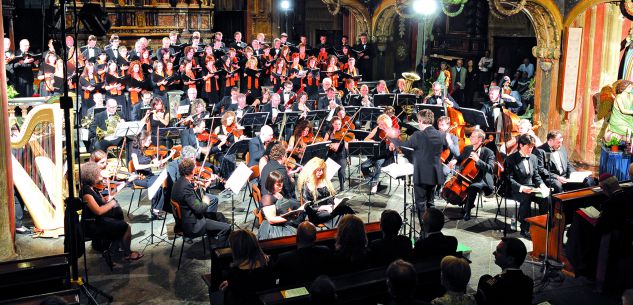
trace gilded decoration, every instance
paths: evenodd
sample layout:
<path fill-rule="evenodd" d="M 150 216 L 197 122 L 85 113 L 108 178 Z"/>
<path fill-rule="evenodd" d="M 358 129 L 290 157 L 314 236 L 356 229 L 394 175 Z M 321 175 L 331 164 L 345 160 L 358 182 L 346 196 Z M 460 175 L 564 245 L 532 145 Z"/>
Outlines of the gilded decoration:
<path fill-rule="evenodd" d="M 371 20 L 369 12 L 365 4 L 358 0 L 321 0 L 327 7 L 329 12 L 333 15 L 340 13 L 340 8 L 343 7 L 347 9 L 355 18 L 355 29 L 357 34 L 363 33 L 367 33 L 371 38 L 370 24 L 370 20 Z"/>

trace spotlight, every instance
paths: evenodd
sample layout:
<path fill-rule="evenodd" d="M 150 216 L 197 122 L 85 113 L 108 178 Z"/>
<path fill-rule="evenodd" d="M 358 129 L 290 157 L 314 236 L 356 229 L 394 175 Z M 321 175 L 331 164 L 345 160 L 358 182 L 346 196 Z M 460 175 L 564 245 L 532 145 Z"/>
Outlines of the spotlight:
<path fill-rule="evenodd" d="M 436 0 L 415 0 L 413 3 L 413 9 L 416 13 L 427 16 L 435 13 L 438 5 Z"/>
<path fill-rule="evenodd" d="M 290 1 L 288 0 L 283 0 L 280 2 L 280 6 L 282 10 L 286 11 L 290 9 Z"/>
<path fill-rule="evenodd" d="M 84 5 L 78 14 L 78 18 L 82 21 L 82 23 L 87 31 L 92 34 L 96 36 L 104 36 L 111 27 L 111 23 L 106 12 L 104 10 L 99 4 L 91 4 L 89 3 Z"/>

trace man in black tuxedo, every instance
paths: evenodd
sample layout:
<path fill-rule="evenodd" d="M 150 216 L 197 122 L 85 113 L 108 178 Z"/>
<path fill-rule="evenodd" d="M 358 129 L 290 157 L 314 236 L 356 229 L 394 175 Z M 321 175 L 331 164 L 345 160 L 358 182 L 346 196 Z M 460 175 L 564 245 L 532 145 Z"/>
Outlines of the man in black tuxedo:
<path fill-rule="evenodd" d="M 520 268 L 524 261 L 527 254 L 527 250 L 523 242 L 517 238 L 503 237 L 493 253 L 495 260 L 495 264 L 502 268 L 502 273 L 493 277 L 490 275 L 483 275 L 479 280 L 476 297 L 478 305 L 503 305 L 507 304 L 524 305 L 528 305 L 532 304 L 533 290 L 533 280 L 524 274 Z"/>
<path fill-rule="evenodd" d="M 5 52 L 4 56 L 5 62 L 6 63 L 5 68 L 7 80 L 7 85 L 11 85 L 15 87 L 15 77 L 13 64 L 7 63 L 7 60 L 11 59 L 15 55 L 11 51 L 10 49 L 11 45 L 11 41 L 9 38 L 5 37 L 3 42 L 4 44 L 4 48 Z"/>
<path fill-rule="evenodd" d="M 281 99 L 280 95 L 276 93 L 271 94 L 270 102 L 265 104 L 260 107 L 260 112 L 268 112 L 269 114 L 267 120 L 267 124 L 272 125 L 276 123 L 282 118 L 282 114 L 283 110 L 281 108 Z"/>
<path fill-rule="evenodd" d="M 483 191 L 485 195 L 490 195 L 494 189 L 493 175 L 495 156 L 493 152 L 488 148 L 483 146 L 483 142 L 486 134 L 480 129 L 475 129 L 470 136 L 471 145 L 465 146 L 462 153 L 456 158 L 449 163 L 449 167 L 453 167 L 457 164 L 462 164 L 463 161 L 470 158 L 478 170 L 478 174 L 477 175 L 467 189 L 467 202 L 465 207 L 464 220 L 470 220 L 470 211 L 473 207 L 477 196 L 480 191 Z"/>
<path fill-rule="evenodd" d="M 83 57 L 84 56 L 85 60 L 89 60 L 93 58 L 97 58 L 102 52 L 102 50 L 98 47 L 96 45 L 97 39 L 96 41 L 96 36 L 92 35 L 91 34 L 88 38 L 87 46 L 83 48 L 82 53 Z"/>
<path fill-rule="evenodd" d="M 231 107 L 235 107 L 234 104 L 237 105 L 238 103 L 239 87 L 238 87 L 233 86 L 230 90 L 230 95 L 224 96 L 218 103 L 214 105 L 212 113 L 214 115 L 218 114 L 222 114 L 229 110 Z"/>
<path fill-rule="evenodd" d="M 571 173 L 575 171 L 575 169 L 569 160 L 568 154 L 566 150 L 562 145 L 563 141 L 563 137 L 561 132 L 557 130 L 551 131 L 547 134 L 547 142 L 538 147 L 536 154 L 541 165 L 542 163 L 541 175 L 546 185 L 550 186 L 554 194 L 573 189 L 572 185 L 568 184 L 568 179 Z M 578 187 L 583 186 L 578 184 L 574 185 Z"/>
<path fill-rule="evenodd" d="M 368 38 L 366 33 L 362 33 L 360 36 L 360 43 L 355 46 L 354 48 L 357 52 L 358 59 L 357 57 L 358 64 L 357 64 L 361 74 L 364 76 L 364 79 L 369 80 L 373 79 L 372 74 L 372 62 L 374 55 L 374 50 L 372 45 L 368 43 Z"/>
<path fill-rule="evenodd" d="M 109 46 L 110 47 L 105 50 L 108 60 L 117 61 L 119 56 L 118 47 L 119 49 L 120 40 L 117 34 L 112 34 L 109 41 L 110 42 Z"/>
<path fill-rule="evenodd" d="M 264 167 L 260 171 L 260 190 L 262 191 L 261 195 L 263 196 L 269 193 L 266 187 L 267 178 L 271 172 L 276 171 L 284 177 L 282 192 L 283 197 L 287 199 L 296 199 L 295 182 L 292 176 L 301 169 L 297 168 L 289 172 L 285 166 L 286 156 L 286 149 L 284 144 L 277 142 L 270 150 L 268 157 L 268 161 Z M 296 207 L 292 206 L 293 210 L 299 207 L 298 203 Z"/>
<path fill-rule="evenodd" d="M 186 106 L 184 105 L 191 106 L 196 99 L 198 99 L 197 90 L 196 88 L 188 88 L 186 92 L 187 96 L 186 98 L 180 100 L 180 106 Z"/>
<path fill-rule="evenodd" d="M 414 244 L 414 259 L 441 258 L 448 255 L 453 255 L 456 253 L 458 242 L 456 238 L 452 236 L 446 236 L 441 231 L 444 225 L 444 215 L 439 209 L 433 208 L 428 208 L 423 215 L 423 227 L 425 238 L 421 238 Z"/>
<path fill-rule="evenodd" d="M 271 127 L 265 124 L 260 130 L 259 136 L 249 139 L 249 158 L 248 166 L 258 165 L 261 158 L 264 154 L 266 148 L 266 144 L 272 139 L 273 135 L 273 131 Z"/>
<path fill-rule="evenodd" d="M 36 59 L 32 57 L 27 56 L 22 59 L 17 61 L 13 65 L 13 69 L 14 75 L 17 85 L 16 90 L 19 94 L 19 97 L 31 97 L 33 94 L 33 83 L 34 81 L 33 68 L 37 67 L 37 63 Z M 20 42 L 20 49 L 15 51 L 15 56 L 22 56 L 29 52 L 30 44 L 27 39 L 22 39 Z"/>
<path fill-rule="evenodd" d="M 209 237 L 216 236 L 218 241 L 214 247 L 223 247 L 227 246 L 227 239 L 232 227 L 227 223 L 207 218 L 210 214 L 216 217 L 215 209 L 218 207 L 210 205 L 210 198 L 206 196 L 199 198 L 194 188 L 194 176 L 193 171 L 196 165 L 192 159 L 183 159 L 178 166 L 181 177 L 174 183 L 171 193 L 171 198 L 180 205 L 181 213 L 181 228 L 187 234 L 200 236 L 206 232 Z M 203 187 L 208 187 L 211 179 Z"/>
<path fill-rule="evenodd" d="M 432 85 L 432 94 L 424 98 L 424 103 L 434 105 L 444 105 L 445 102 L 447 106 L 459 109 L 458 103 L 447 93 L 447 96 L 444 96 L 442 90 L 443 92 L 442 85 L 438 82 L 434 82 Z"/>
<path fill-rule="evenodd" d="M 325 35 L 320 35 L 319 39 L 319 43 L 316 45 L 316 49 L 320 49 L 322 48 L 326 49 L 326 50 L 330 48 L 330 46 L 328 42 L 327 41 L 327 36 Z"/>
<path fill-rule="evenodd" d="M 401 146 L 413 150 L 412 154 L 414 169 L 413 177 L 414 197 L 419 219 L 422 224 L 422 215 L 425 209 L 434 206 L 434 191 L 437 185 L 443 184 L 445 179 L 440 160 L 440 155 L 445 144 L 445 138 L 442 133 L 433 127 L 434 115 L 432 111 L 427 109 L 423 109 L 417 113 L 417 117 L 419 126 L 419 130 L 413 133 L 407 141 L 402 142 L 399 138 L 399 130 L 392 129 L 386 134 L 396 146 Z"/>
<path fill-rule="evenodd" d="M 119 113 L 117 113 L 118 105 L 117 101 L 114 99 L 107 99 L 106 104 L 105 111 L 102 111 L 95 115 L 92 123 L 89 129 L 89 137 L 93 143 L 93 150 L 100 150 L 107 151 L 108 146 L 117 146 L 121 144 L 123 139 L 121 136 L 115 139 L 105 140 L 107 139 L 98 140 L 96 133 L 97 127 L 104 131 L 108 130 L 107 129 L 107 121 L 115 116 L 119 116 L 120 122 L 124 121 Z"/>
<path fill-rule="evenodd" d="M 521 224 L 521 235 L 530 239 L 529 228 L 529 224 L 524 219 L 530 215 L 530 204 L 534 196 L 538 191 L 544 197 L 548 196 L 549 190 L 539 175 L 538 159 L 532 152 L 535 145 L 535 140 L 531 135 L 525 134 L 518 137 L 518 151 L 512 154 L 506 158 L 504 167 L 508 182 L 510 182 L 512 198 L 519 203 L 519 210 L 518 217 Z M 539 208 L 543 212 L 543 205 Z"/>
<path fill-rule="evenodd" d="M 382 233 L 382 239 L 373 240 L 369 245 L 371 256 L 373 261 L 382 265 L 387 265 L 397 259 L 410 260 L 413 252 L 411 242 L 406 236 L 400 235 L 398 233 L 403 223 L 402 218 L 399 213 L 393 210 L 384 210 L 381 215 L 380 222 L 380 226 Z"/>
<path fill-rule="evenodd" d="M 296 94 L 293 90 L 293 85 L 292 81 L 285 81 L 283 84 L 283 90 L 280 95 L 281 99 L 281 103 L 282 107 L 286 105 L 290 99 L 293 99 L 296 95 Z"/>
<path fill-rule="evenodd" d="M 279 279 L 279 285 L 286 285 L 311 282 L 319 275 L 326 274 L 333 266 L 330 264 L 332 256 L 332 250 L 325 246 L 315 245 L 316 237 L 316 229 L 313 224 L 308 221 L 305 221 L 298 225 L 296 238 L 297 248 L 296 250 L 283 253 L 279 255 L 277 260 L 274 265 L 274 271 Z"/>
<path fill-rule="evenodd" d="M 227 111 L 231 111 L 235 112 L 238 122 L 243 118 L 245 114 L 252 113 L 254 112 L 254 108 L 248 105 L 247 102 L 247 98 L 245 94 L 239 93 L 236 98 L 238 103 L 234 104 L 232 103 L 228 106 Z"/>
<path fill-rule="evenodd" d="M 318 109 L 321 110 L 328 109 L 332 109 L 336 108 L 336 106 L 342 105 L 341 101 L 337 95 L 335 90 L 333 87 L 329 87 L 326 91 L 326 96 L 321 97 L 318 101 Z"/>

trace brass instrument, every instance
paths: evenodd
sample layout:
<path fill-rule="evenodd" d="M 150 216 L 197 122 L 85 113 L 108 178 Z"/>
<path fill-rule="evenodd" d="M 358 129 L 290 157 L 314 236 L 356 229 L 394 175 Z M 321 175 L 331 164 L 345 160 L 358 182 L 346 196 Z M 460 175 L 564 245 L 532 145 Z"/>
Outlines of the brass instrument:
<path fill-rule="evenodd" d="M 117 125 L 122 121 L 120 117 L 116 114 L 112 116 L 106 121 L 106 130 L 102 130 L 101 128 L 97 126 L 96 130 L 96 134 L 99 141 L 103 140 L 105 138 L 112 137 L 116 131 Z"/>
<path fill-rule="evenodd" d="M 413 83 L 420 80 L 421 78 L 417 73 L 413 72 L 404 72 L 401 74 L 405 81 L 405 93 L 411 94 L 422 95 L 417 92 L 420 89 L 414 88 L 413 87 Z M 407 105 L 403 107 L 403 111 L 406 113 L 407 117 L 409 117 L 413 115 L 414 110 L 414 106 L 412 105 Z"/>

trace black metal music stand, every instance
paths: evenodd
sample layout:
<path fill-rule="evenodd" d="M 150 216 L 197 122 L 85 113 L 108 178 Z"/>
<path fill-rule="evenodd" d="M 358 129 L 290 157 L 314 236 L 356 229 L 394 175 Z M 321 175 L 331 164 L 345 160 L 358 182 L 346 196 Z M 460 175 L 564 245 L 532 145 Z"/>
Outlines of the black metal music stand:
<path fill-rule="evenodd" d="M 379 156 L 380 146 L 381 142 L 371 141 L 352 141 L 348 143 L 348 156 L 357 156 L 359 161 L 359 167 L 361 162 L 361 157 L 366 156 Z M 371 208 L 373 205 L 371 199 L 371 191 L 368 197 L 368 201 L 366 204 L 368 207 L 367 221 L 369 222 L 370 218 Z M 361 184 L 370 183 L 371 181 L 369 178 L 367 181 Z M 351 184 L 351 180 L 348 176 L 348 183 Z M 351 185 L 349 186 L 351 189 Z"/>
<path fill-rule="evenodd" d="M 476 109 L 466 108 L 460 108 L 459 111 L 461 112 L 465 122 L 471 125 L 479 125 L 481 130 L 485 130 L 489 129 L 488 122 L 484 113 L 484 112 Z"/>
<path fill-rule="evenodd" d="M 216 127 L 221 125 L 221 117 L 212 117 L 204 119 L 205 123 L 205 127 L 212 132 L 215 128 Z"/>
<path fill-rule="evenodd" d="M 283 112 L 283 115 L 282 120 L 278 120 L 279 124 L 281 124 L 281 122 L 285 122 L 285 127 L 281 126 L 287 130 L 294 130 L 294 127 L 298 122 L 302 113 L 303 112 L 296 111 L 298 112 Z M 285 139 L 289 139 L 290 135 L 290 133 L 284 131 L 284 137 Z"/>
<path fill-rule="evenodd" d="M 241 125 L 245 127 L 249 127 L 252 131 L 254 136 L 255 132 L 265 125 L 267 121 L 269 114 L 268 112 L 257 112 L 255 113 L 250 113 L 244 114 L 244 115 L 241 121 Z"/>
<path fill-rule="evenodd" d="M 395 94 L 374 94 L 373 97 L 373 102 L 374 106 L 378 107 L 381 106 L 393 106 L 395 101 Z"/>
<path fill-rule="evenodd" d="M 363 141 L 370 133 L 370 131 L 360 130 L 349 130 L 350 132 L 354 134 L 355 137 L 354 138 L 360 141 Z"/>
<path fill-rule="evenodd" d="M 414 94 L 410 94 L 402 93 L 396 95 L 394 106 L 407 106 L 416 105 L 421 99 L 422 98 Z"/>
<path fill-rule="evenodd" d="M 372 129 L 378 117 L 379 116 L 385 112 L 382 108 L 374 107 L 362 107 L 359 112 L 358 117 L 359 122 L 362 124 L 366 122 L 372 122 L 371 126 L 370 126 Z"/>
<path fill-rule="evenodd" d="M 417 112 L 418 112 L 424 109 L 427 109 L 433 112 L 434 116 L 436 119 L 442 116 L 445 116 L 446 114 L 444 110 L 444 107 L 440 105 L 426 104 L 417 104 L 415 105 Z"/>
<path fill-rule="evenodd" d="M 307 116 L 307 120 L 312 121 L 310 122 L 319 121 L 326 119 L 329 114 L 329 110 L 325 109 L 321 110 L 313 110 L 308 112 Z"/>
<path fill-rule="evenodd" d="M 360 106 L 353 106 L 349 105 L 351 106 L 347 106 L 343 107 L 345 108 L 346 115 L 351 117 L 353 115 L 359 110 Z"/>
<path fill-rule="evenodd" d="M 308 161 L 315 157 L 322 158 L 320 159 L 326 160 L 328 151 L 328 145 L 332 143 L 330 140 L 325 142 L 320 142 L 315 144 L 307 145 L 300 163 L 301 165 L 305 165 Z"/>
<path fill-rule="evenodd" d="M 422 234 L 416 230 L 416 224 L 418 216 L 416 210 L 415 202 L 409 205 L 407 199 L 407 194 L 410 190 L 413 199 L 412 180 L 412 170 L 410 174 L 407 172 L 411 170 L 401 170 L 398 168 L 395 169 L 387 167 L 383 167 L 382 171 L 386 173 L 390 178 L 395 179 L 403 179 L 405 183 L 404 182 L 403 215 L 403 228 L 402 226 L 403 235 L 407 235 L 407 227 L 409 231 L 408 235 L 410 239 Z M 413 167 L 413 164 L 408 163 L 406 164 L 399 164 L 395 163 L 389 166 L 407 166 Z M 409 217 L 406 215 L 409 214 Z"/>
<path fill-rule="evenodd" d="M 248 151 L 249 147 L 249 143 L 250 139 L 243 139 L 238 141 L 237 141 L 231 145 L 229 149 L 226 151 L 225 156 L 227 155 L 241 153 L 245 153 Z"/>
<path fill-rule="evenodd" d="M 361 95 L 359 94 L 348 94 L 345 99 L 345 103 L 344 104 L 351 106 L 360 106 L 361 104 Z"/>

